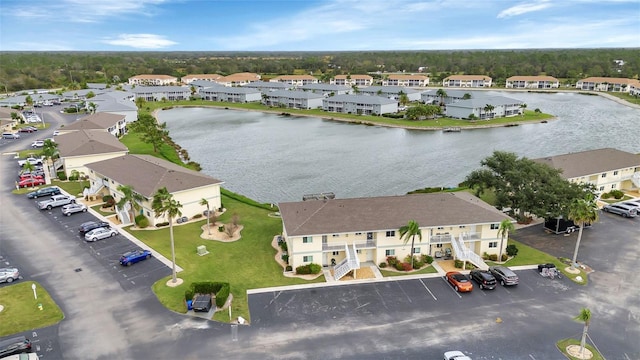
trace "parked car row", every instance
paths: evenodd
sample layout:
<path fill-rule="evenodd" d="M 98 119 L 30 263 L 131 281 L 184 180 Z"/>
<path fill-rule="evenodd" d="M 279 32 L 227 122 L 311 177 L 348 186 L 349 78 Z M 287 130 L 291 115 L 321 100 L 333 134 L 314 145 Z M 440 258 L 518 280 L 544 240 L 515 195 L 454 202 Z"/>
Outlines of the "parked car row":
<path fill-rule="evenodd" d="M 631 200 L 605 205 L 602 209 L 603 211 L 619 215 L 623 217 L 629 218 L 636 217 L 640 211 L 640 199 Z"/>
<path fill-rule="evenodd" d="M 519 278 L 510 268 L 503 266 L 493 266 L 486 270 L 475 269 L 470 272 L 469 276 L 463 274 L 457 271 L 451 271 L 446 273 L 445 277 L 448 283 L 458 292 L 471 292 L 474 287 L 472 281 L 478 284 L 480 289 L 492 290 L 496 288 L 498 282 L 503 286 L 514 286 L 519 284 Z"/>

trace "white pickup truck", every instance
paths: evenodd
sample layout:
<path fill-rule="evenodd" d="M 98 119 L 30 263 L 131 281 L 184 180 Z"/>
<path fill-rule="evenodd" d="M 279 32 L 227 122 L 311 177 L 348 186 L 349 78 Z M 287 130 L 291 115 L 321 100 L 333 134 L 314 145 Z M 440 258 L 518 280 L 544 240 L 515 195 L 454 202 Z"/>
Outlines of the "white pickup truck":
<path fill-rule="evenodd" d="M 29 157 L 25 159 L 18 160 L 18 164 L 21 168 L 22 167 L 27 163 L 29 163 L 32 165 L 42 165 L 43 163 L 44 157 L 37 158 L 35 157 Z"/>
<path fill-rule="evenodd" d="M 38 202 L 37 204 L 39 209 L 43 210 L 45 209 L 50 210 L 54 207 L 57 207 L 77 202 L 73 197 L 62 195 L 53 195 L 50 199 Z"/>

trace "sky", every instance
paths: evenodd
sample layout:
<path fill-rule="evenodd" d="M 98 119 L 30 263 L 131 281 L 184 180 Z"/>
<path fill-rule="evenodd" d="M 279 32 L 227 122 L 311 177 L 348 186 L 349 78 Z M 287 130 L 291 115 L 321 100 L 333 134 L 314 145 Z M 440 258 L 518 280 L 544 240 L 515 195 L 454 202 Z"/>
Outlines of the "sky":
<path fill-rule="evenodd" d="M 0 51 L 337 51 L 565 48 L 591 48 L 640 47 L 640 0 L 413 0 L 284 0 L 278 1 L 254 0 L 0 0 Z"/>

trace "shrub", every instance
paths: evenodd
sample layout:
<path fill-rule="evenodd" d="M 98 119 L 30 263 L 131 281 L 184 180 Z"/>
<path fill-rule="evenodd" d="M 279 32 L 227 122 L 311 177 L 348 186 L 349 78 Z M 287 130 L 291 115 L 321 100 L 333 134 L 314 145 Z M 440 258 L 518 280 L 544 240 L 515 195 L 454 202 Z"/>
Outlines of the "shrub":
<path fill-rule="evenodd" d="M 287 265 L 285 269 L 285 271 L 289 271 L 288 272 L 292 271 L 292 267 L 291 265 Z"/>
<path fill-rule="evenodd" d="M 508 256 L 516 256 L 518 252 L 516 245 L 512 244 L 511 244 L 506 247 L 506 252 Z"/>
<path fill-rule="evenodd" d="M 396 256 L 388 256 L 387 259 L 387 263 L 391 266 L 395 266 L 398 262 L 398 260 Z"/>
<path fill-rule="evenodd" d="M 60 171 L 55 174 L 57 175 L 58 179 L 63 180 L 61 181 L 67 180 L 67 177 L 64 171 Z"/>
<path fill-rule="evenodd" d="M 194 214 L 193 219 L 198 219 L 203 217 L 203 215 L 198 213 L 198 214 L 195 215 Z"/>
<path fill-rule="evenodd" d="M 482 259 L 485 260 L 489 260 L 490 257 L 488 253 L 486 252 L 485 251 L 482 255 Z"/>
<path fill-rule="evenodd" d="M 419 269 L 423 267 L 425 263 L 425 262 L 420 259 L 414 259 L 414 263 L 413 265 L 414 269 Z"/>
<path fill-rule="evenodd" d="M 135 217 L 135 222 L 138 228 L 145 228 L 149 226 L 149 220 L 143 215 L 141 214 Z"/>
<path fill-rule="evenodd" d="M 387 263 L 386 262 L 382 262 L 379 264 L 379 268 L 385 268 L 387 267 Z"/>
<path fill-rule="evenodd" d="M 289 258 L 289 255 L 283 254 L 281 257 L 281 258 L 284 262 L 288 264 L 289 260 L 288 262 Z"/>
<path fill-rule="evenodd" d="M 611 190 L 610 193 L 614 198 L 618 200 L 623 198 L 624 197 L 624 193 L 620 190 L 614 189 L 616 190 Z"/>
<path fill-rule="evenodd" d="M 490 254 L 489 256 L 489 260 L 493 261 L 497 261 L 498 259 L 498 255 L 496 254 Z"/>
<path fill-rule="evenodd" d="M 454 261 L 454 267 L 457 268 L 462 268 L 463 266 L 463 261 L 457 259 L 455 260 Z"/>
<path fill-rule="evenodd" d="M 422 255 L 422 262 L 426 263 L 427 264 L 432 264 L 434 260 L 432 256 L 428 255 Z"/>
<path fill-rule="evenodd" d="M 170 225 L 169 224 L 169 222 L 160 222 L 162 223 L 158 223 L 154 226 L 158 227 L 162 227 Z"/>
<path fill-rule="evenodd" d="M 400 271 L 404 270 L 403 265 L 401 262 L 397 262 L 393 265 L 396 269 L 396 270 Z"/>
<path fill-rule="evenodd" d="M 502 254 L 502 259 L 501 257 L 502 262 L 506 262 L 504 261 L 508 260 L 508 255 L 506 254 Z"/>
<path fill-rule="evenodd" d="M 218 225 L 218 230 L 219 232 L 223 232 L 225 231 L 225 227 L 224 225 L 220 225 L 219 227 Z"/>
<path fill-rule="evenodd" d="M 400 265 L 402 266 L 402 270 L 405 271 L 411 271 L 412 269 L 411 263 L 409 262 L 404 262 Z"/>
<path fill-rule="evenodd" d="M 193 289 L 192 288 L 188 288 L 190 289 L 185 290 L 185 300 L 192 300 L 194 298 L 195 294 Z"/>
<path fill-rule="evenodd" d="M 296 273 L 299 274 L 318 274 L 321 270 L 322 269 L 320 265 L 312 263 L 304 265 L 302 265 L 297 267 L 296 269 Z"/>
<path fill-rule="evenodd" d="M 282 250 L 284 251 L 288 251 L 288 247 L 286 242 L 281 242 L 279 245 Z"/>

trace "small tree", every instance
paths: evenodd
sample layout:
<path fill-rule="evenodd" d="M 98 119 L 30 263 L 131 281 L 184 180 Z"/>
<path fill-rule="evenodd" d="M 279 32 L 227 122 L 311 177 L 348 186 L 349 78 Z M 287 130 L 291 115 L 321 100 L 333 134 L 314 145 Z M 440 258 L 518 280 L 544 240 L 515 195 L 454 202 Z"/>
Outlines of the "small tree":
<path fill-rule="evenodd" d="M 508 238 L 508 236 L 511 232 L 515 231 L 515 227 L 512 222 L 508 219 L 505 219 L 501 221 L 498 231 L 498 235 L 501 239 L 500 243 L 498 260 L 502 262 L 502 257 L 503 251 L 502 251 L 505 238 Z"/>
<path fill-rule="evenodd" d="M 411 269 L 413 269 L 414 258 L 413 253 L 414 255 L 414 245 L 415 237 L 418 236 L 420 242 L 422 239 L 422 235 L 421 230 L 417 222 L 413 220 L 410 220 L 407 225 L 403 226 L 399 229 L 400 238 L 406 246 L 410 237 L 411 240 L 411 247 L 410 251 L 411 261 Z"/>
<path fill-rule="evenodd" d="M 582 308 L 579 315 L 573 319 L 583 323 L 584 323 L 584 326 L 580 344 L 580 355 L 584 360 L 584 352 L 586 343 L 586 339 L 588 331 L 588 328 L 590 324 L 591 315 L 591 311 L 587 308 Z"/>
<path fill-rule="evenodd" d="M 211 235 L 210 226 L 210 215 L 209 202 L 204 198 L 202 198 L 199 204 L 203 206 L 206 206 L 206 210 L 207 226 L 208 234 Z"/>

